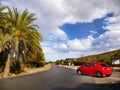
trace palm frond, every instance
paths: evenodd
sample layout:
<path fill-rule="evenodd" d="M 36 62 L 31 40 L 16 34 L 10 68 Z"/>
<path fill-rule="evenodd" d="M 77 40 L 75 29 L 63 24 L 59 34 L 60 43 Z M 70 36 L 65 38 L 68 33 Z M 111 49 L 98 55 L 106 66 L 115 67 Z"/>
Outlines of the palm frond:
<path fill-rule="evenodd" d="M 0 6 L 0 12 L 8 8 L 7 6 Z"/>

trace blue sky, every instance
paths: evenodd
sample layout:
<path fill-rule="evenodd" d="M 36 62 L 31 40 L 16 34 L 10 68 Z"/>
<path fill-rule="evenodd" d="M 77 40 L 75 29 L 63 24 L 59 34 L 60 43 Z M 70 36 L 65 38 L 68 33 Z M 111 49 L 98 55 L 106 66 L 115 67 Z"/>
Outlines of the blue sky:
<path fill-rule="evenodd" d="M 120 49 L 120 1 L 118 0 L 107 0 L 29 0 L 29 4 L 27 0 L 0 0 L 0 4 L 2 5 L 6 5 L 10 7 L 15 7 L 21 12 L 26 9 L 27 9 L 31 12 L 35 13 L 37 18 L 38 18 L 35 23 L 36 24 L 40 27 L 38 30 L 42 35 L 43 37 L 43 41 L 41 44 L 45 55 L 46 61 L 53 61 L 61 59 L 70 58 L 75 58 L 79 57 L 84 56 L 101 53 L 118 49 Z"/>
<path fill-rule="evenodd" d="M 80 39 L 87 38 L 87 36 L 93 33 L 95 34 L 94 37 L 98 37 L 99 35 L 104 33 L 106 31 L 101 27 L 104 26 L 104 22 L 103 24 L 104 20 L 102 19 L 97 19 L 95 20 L 91 23 L 83 23 L 69 24 L 64 24 L 64 25 L 60 27 L 65 33 L 66 31 L 67 36 L 68 34 L 69 39 L 73 39 L 77 38 Z"/>
<path fill-rule="evenodd" d="M 105 33 L 107 31 L 102 27 L 105 26 L 106 26 L 105 19 L 109 17 L 112 17 L 113 15 L 113 13 L 109 13 L 111 14 L 108 14 L 102 18 L 93 20 L 93 22 L 87 22 L 89 23 L 85 22 L 83 23 L 79 23 L 71 24 L 67 23 L 61 26 L 60 25 L 60 29 L 61 29 L 68 35 L 69 39 L 73 39 L 77 38 L 80 39 L 87 38 L 88 35 L 93 34 L 93 37 L 96 38 L 100 36 L 100 35 Z"/>

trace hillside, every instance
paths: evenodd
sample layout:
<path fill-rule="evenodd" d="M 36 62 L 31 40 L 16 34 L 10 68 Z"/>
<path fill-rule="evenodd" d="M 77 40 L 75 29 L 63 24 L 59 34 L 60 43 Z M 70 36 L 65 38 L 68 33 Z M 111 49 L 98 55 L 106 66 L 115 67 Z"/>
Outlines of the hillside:
<path fill-rule="evenodd" d="M 88 62 L 102 61 L 107 63 L 107 64 L 111 65 L 112 61 L 113 60 L 120 59 L 120 50 L 115 50 L 113 51 L 112 51 L 104 53 L 93 55 L 86 56 L 77 58 L 67 58 L 64 60 L 58 60 L 57 59 L 56 64 L 63 64 L 68 65 L 70 61 L 71 64 L 78 65 Z"/>

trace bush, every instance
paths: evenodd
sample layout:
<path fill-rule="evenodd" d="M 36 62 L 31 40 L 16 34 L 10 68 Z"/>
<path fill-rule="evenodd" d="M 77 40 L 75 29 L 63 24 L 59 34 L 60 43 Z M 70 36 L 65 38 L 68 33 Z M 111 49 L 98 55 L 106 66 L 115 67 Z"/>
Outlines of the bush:
<path fill-rule="evenodd" d="M 15 74 L 19 74 L 21 71 L 21 69 L 20 62 L 17 60 L 13 62 L 11 67 L 10 68 L 10 72 Z"/>
<path fill-rule="evenodd" d="M 43 61 L 38 61 L 40 62 L 36 62 L 36 67 L 43 67 L 46 63 Z"/>
<path fill-rule="evenodd" d="M 60 60 L 58 60 L 54 63 L 57 65 L 63 64 L 62 63 L 62 61 Z"/>
<path fill-rule="evenodd" d="M 115 64 L 117 65 L 113 64 L 112 67 L 120 67 L 120 64 Z"/>
<path fill-rule="evenodd" d="M 72 62 L 75 64 L 73 65 L 78 66 L 84 64 L 85 62 L 81 60 L 77 60 Z"/>

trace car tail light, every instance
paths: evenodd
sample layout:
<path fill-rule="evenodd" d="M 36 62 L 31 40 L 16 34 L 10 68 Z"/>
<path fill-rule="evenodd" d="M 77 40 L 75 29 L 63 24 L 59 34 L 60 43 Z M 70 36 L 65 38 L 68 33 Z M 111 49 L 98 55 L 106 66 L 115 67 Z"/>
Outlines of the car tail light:
<path fill-rule="evenodd" d="M 102 70 L 105 70 L 105 68 L 102 68 Z"/>
<path fill-rule="evenodd" d="M 108 67 L 109 68 L 104 68 L 103 66 L 102 70 L 112 70 Z"/>
<path fill-rule="evenodd" d="M 107 68 L 107 70 L 110 70 L 110 68 Z"/>

